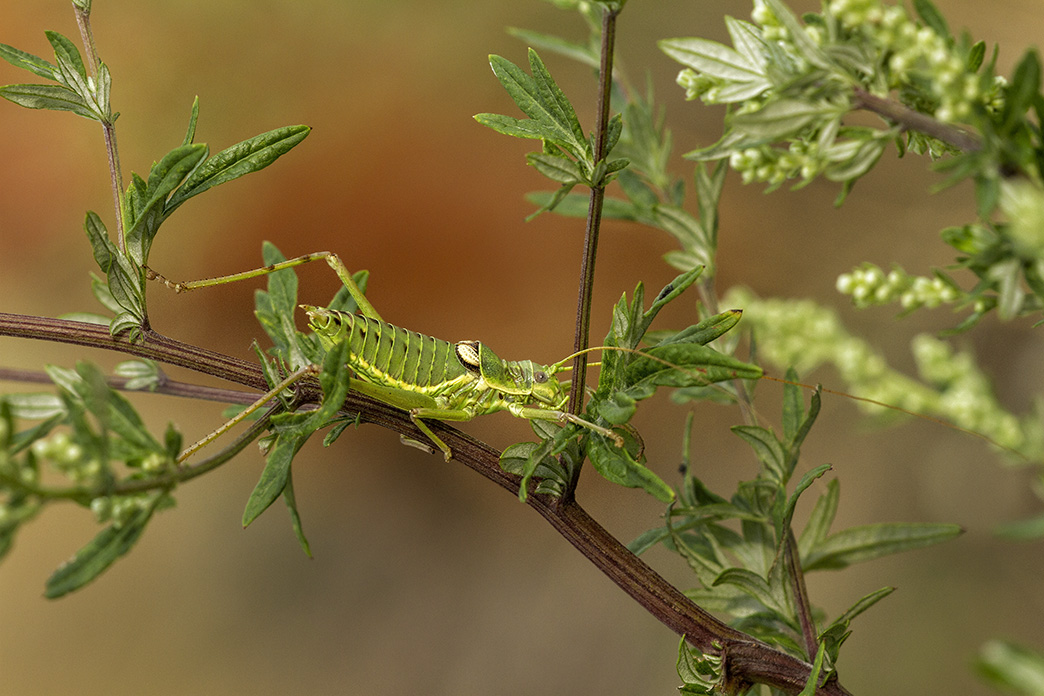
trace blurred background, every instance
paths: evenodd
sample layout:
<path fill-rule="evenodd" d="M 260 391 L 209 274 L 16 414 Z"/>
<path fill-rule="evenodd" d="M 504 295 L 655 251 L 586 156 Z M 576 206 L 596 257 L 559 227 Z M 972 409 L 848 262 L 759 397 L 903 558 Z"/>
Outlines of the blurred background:
<path fill-rule="evenodd" d="M 89 511 L 57 504 L 22 531 L 0 570 L 0 692 L 14 694 L 557 694 L 614 696 L 674 693 L 676 637 L 646 614 L 518 501 L 464 468 L 400 446 L 396 435 L 373 427 L 347 433 L 331 452 L 311 442 L 295 465 L 295 488 L 315 559 L 302 555 L 279 503 L 244 532 L 240 514 L 263 464 L 255 450 L 177 491 L 178 507 L 158 516 L 133 552 L 87 589 L 55 602 L 41 598 L 45 578 L 98 530 Z M 201 97 L 197 139 L 217 150 L 274 127 L 304 122 L 315 129 L 307 141 L 271 168 L 194 199 L 166 224 L 152 251 L 152 266 L 171 279 L 188 280 L 257 267 L 262 240 L 272 240 L 288 255 L 334 249 L 352 269 L 371 269 L 370 296 L 387 320 L 449 340 L 480 338 L 506 358 L 553 362 L 570 351 L 583 224 L 546 215 L 526 224 L 525 192 L 549 187 L 523 160 L 534 144 L 502 137 L 472 121 L 476 112 L 516 113 L 487 65 L 490 52 L 524 63 L 526 46 L 503 31 L 512 25 L 583 39 L 581 19 L 536 0 L 430 1 L 96 0 L 93 18 L 100 54 L 111 69 L 124 174 L 142 172 L 182 139 L 194 96 Z M 860 425 L 852 403 L 830 397 L 803 451 L 803 470 L 830 461 L 843 483 L 838 527 L 881 521 L 957 521 L 969 531 L 951 544 L 808 579 L 813 601 L 835 616 L 862 595 L 889 584 L 900 590 L 857 621 L 839 666 L 843 683 L 855 693 L 988 693 L 967 669 L 980 643 L 995 636 L 1044 647 L 1041 544 L 1004 544 L 990 533 L 995 524 L 1039 513 L 1024 470 L 1006 468 L 981 442 L 924 421 L 881 432 Z M 896 322 L 891 310 L 854 313 L 833 292 L 836 275 L 865 260 L 922 273 L 951 259 L 936 232 L 974 217 L 970 188 L 926 195 L 939 180 L 924 161 L 890 154 L 837 211 L 832 183 L 767 195 L 730 177 L 723 200 L 719 290 L 742 283 L 764 296 L 814 297 L 833 304 L 899 366 L 910 369 L 909 337 L 955 323 L 946 311 Z M 85 210 L 95 210 L 112 226 L 112 205 L 100 126 L 65 113 L 31 112 L 0 102 L 0 311 L 51 316 L 96 308 L 88 283 L 95 266 L 81 229 Z M 639 84 L 647 70 L 668 113 L 678 155 L 717 140 L 722 112 L 683 100 L 673 81 L 679 68 L 654 48 L 659 38 L 694 35 L 726 40 L 722 14 L 748 18 L 751 4 L 732 0 L 632 2 L 619 23 L 619 60 Z M 252 314 L 254 281 L 178 296 L 156 285 L 149 296 L 153 325 L 169 336 L 248 359 L 259 331 Z M 610 223 L 602 236 L 592 337 L 605 335 L 611 304 L 641 281 L 655 292 L 675 275 L 660 257 L 674 246 L 666 234 Z M 1023 411 L 1042 387 L 1040 331 L 990 322 L 956 342 L 982 358 L 1004 403 Z M 952 25 L 1002 47 L 999 64 L 1006 73 L 1044 26 L 1038 1 L 937 0 Z M 723 491 L 757 471 L 751 451 L 727 430 L 741 418 L 733 408 L 698 408 L 699 474 Z M 7 0 L 0 9 L 0 41 L 49 58 L 44 29 L 78 38 L 71 6 L 64 0 Z M 659 523 L 660 503 L 587 475 L 580 502 L 624 541 Z M 685 410 L 654 403 L 639 415 L 653 469 L 675 484 Z M 220 406 L 141 394 L 135 400 L 158 433 L 172 420 L 191 442 L 220 423 Z M 88 359 L 110 369 L 118 356 L 0 337 L 0 365 L 36 369 Z M 546 54 L 548 66 L 589 125 L 596 86 L 589 69 Z M 500 447 L 530 436 L 525 424 L 497 414 L 462 427 Z M 325 265 L 302 268 L 302 300 L 322 305 L 339 284 Z M 692 581 L 680 561 L 657 550 L 647 560 L 684 588 Z M 659 327 L 691 324 L 692 305 L 678 302 Z M 778 413 L 779 385 L 763 383 L 761 413 Z M 33 80 L 5 63 L 0 66 L 0 84 Z M 836 387 L 827 371 L 808 378 Z"/>

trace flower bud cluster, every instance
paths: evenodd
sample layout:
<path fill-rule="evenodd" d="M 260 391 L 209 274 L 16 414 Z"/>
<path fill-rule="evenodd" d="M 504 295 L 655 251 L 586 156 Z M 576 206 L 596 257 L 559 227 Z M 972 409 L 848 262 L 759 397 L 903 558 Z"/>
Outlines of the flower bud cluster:
<path fill-rule="evenodd" d="M 103 463 L 95 457 L 87 455 L 83 447 L 72 439 L 68 433 L 60 431 L 44 439 L 38 440 L 32 444 L 32 452 L 38 459 L 50 462 L 57 469 L 74 483 L 89 486 L 99 483 L 106 473 Z"/>
<path fill-rule="evenodd" d="M 887 60 L 889 90 L 917 85 L 918 89 L 927 89 L 929 98 L 934 101 L 934 118 L 947 122 L 962 122 L 968 119 L 976 105 L 998 108 L 1003 81 L 985 82 L 977 75 L 968 71 L 965 59 L 950 40 L 926 26 L 918 26 L 901 5 L 886 6 L 879 0 L 829 0 L 826 11 L 835 17 L 847 31 L 864 35 Z"/>
<path fill-rule="evenodd" d="M 887 273 L 874 264 L 866 263 L 849 273 L 839 275 L 835 286 L 840 293 L 851 296 L 853 303 L 860 308 L 898 303 L 906 310 L 912 310 L 924 307 L 933 308 L 946 304 L 952 304 L 963 299 L 964 295 L 956 288 L 939 277 L 910 276 L 899 266 Z"/>
<path fill-rule="evenodd" d="M 1044 451 L 1044 434 L 1038 417 L 1031 415 L 1021 419 L 1004 409 L 994 398 L 988 379 L 977 368 L 972 355 L 954 352 L 947 343 L 926 334 L 914 337 L 911 347 L 923 382 L 910 378 L 889 367 L 885 359 L 865 341 L 848 333 L 833 312 L 811 301 L 762 300 L 745 290 L 730 290 L 724 304 L 744 308 L 743 324 L 754 332 L 760 356 L 780 367 L 792 366 L 802 375 L 824 364 L 834 364 L 846 389 L 856 395 L 916 413 L 939 417 L 957 426 L 983 435 L 1002 445 L 1019 451 L 1030 457 L 1040 456 Z M 880 413 L 880 407 L 862 403 L 867 408 Z"/>
<path fill-rule="evenodd" d="M 143 493 L 141 494 L 103 497 L 94 498 L 91 502 L 91 509 L 99 523 L 111 522 L 115 527 L 120 528 L 135 517 L 138 513 L 152 506 L 153 502 L 150 494 Z"/>
<path fill-rule="evenodd" d="M 827 164 L 819 155 L 819 147 L 815 144 L 794 139 L 786 150 L 769 146 L 754 147 L 731 153 L 729 163 L 731 168 L 741 174 L 743 183 L 760 182 L 778 186 L 787 180 L 799 177 L 807 181 L 815 178 Z"/>

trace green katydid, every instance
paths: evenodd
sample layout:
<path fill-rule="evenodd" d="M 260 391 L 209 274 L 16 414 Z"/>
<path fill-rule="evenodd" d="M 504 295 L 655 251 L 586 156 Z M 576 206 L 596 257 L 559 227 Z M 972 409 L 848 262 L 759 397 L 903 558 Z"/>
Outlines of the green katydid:
<path fill-rule="evenodd" d="M 529 360 L 513 361 L 500 359 L 490 348 L 477 340 L 452 343 L 385 323 L 351 277 L 351 273 L 334 252 L 317 252 L 241 273 L 184 283 L 173 282 L 147 268 L 147 277 L 159 281 L 178 292 L 247 279 L 325 258 L 359 306 L 359 315 L 302 304 L 309 317 L 309 325 L 327 351 L 340 342 L 348 342 L 348 365 L 359 379 L 351 382 L 353 390 L 408 412 L 413 423 L 450 459 L 453 452 L 430 428 L 424 420 L 467 421 L 477 416 L 505 410 L 520 418 L 573 423 L 612 440 L 616 446 L 623 446 L 623 438 L 617 433 L 563 410 L 568 399 L 568 388 L 554 377 L 574 355 L 551 365 L 540 365 Z M 182 459 L 201 448 L 298 379 L 317 372 L 317 366 L 307 366 L 287 377 L 250 409 L 184 452 Z"/>

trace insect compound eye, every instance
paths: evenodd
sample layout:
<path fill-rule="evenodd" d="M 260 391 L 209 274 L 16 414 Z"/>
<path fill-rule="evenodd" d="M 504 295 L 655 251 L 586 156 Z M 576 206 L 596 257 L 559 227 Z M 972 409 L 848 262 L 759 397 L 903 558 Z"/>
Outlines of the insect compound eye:
<path fill-rule="evenodd" d="M 456 353 L 458 358 L 465 368 L 472 371 L 480 371 L 480 361 L 478 348 L 479 346 L 478 342 L 472 341 L 463 341 L 456 344 Z"/>
<path fill-rule="evenodd" d="M 548 382 L 548 375 L 543 371 L 536 371 L 533 376 L 535 382 L 541 384 Z"/>

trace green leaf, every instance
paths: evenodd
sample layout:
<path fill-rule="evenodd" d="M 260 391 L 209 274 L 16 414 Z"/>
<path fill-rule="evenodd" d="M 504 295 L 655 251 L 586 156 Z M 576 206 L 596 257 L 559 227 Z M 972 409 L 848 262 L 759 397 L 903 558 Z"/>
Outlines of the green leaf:
<path fill-rule="evenodd" d="M 951 39 L 951 35 L 945 19 L 933 3 L 929 0 L 913 0 L 913 6 L 917 14 L 927 26 L 933 30 L 937 35 L 944 39 Z"/>
<path fill-rule="evenodd" d="M 242 523 L 246 528 L 283 493 L 290 479 L 291 462 L 309 436 L 296 433 L 280 433 L 267 457 L 266 464 L 261 476 L 249 498 L 243 514 Z"/>
<path fill-rule="evenodd" d="M 85 85 L 87 74 L 82 58 L 75 44 L 68 38 L 57 32 L 45 31 L 45 35 L 54 50 L 58 64 L 67 78 L 72 75 L 79 79 Z M 70 88 L 75 88 L 75 84 L 67 84 Z"/>
<path fill-rule="evenodd" d="M 737 587 L 752 597 L 767 608 L 778 614 L 785 615 L 789 613 L 781 600 L 772 589 L 767 581 L 758 574 L 746 569 L 733 567 L 723 570 L 714 581 L 714 586 L 726 584 Z"/>
<path fill-rule="evenodd" d="M 168 198 L 171 194 L 200 163 L 206 156 L 208 147 L 204 144 L 193 144 L 180 146 L 170 151 L 158 162 L 151 167 L 148 181 L 140 200 L 135 207 L 133 222 L 126 234 L 127 251 L 138 265 L 146 265 L 152 244 L 159 227 L 166 218 L 165 205 Z M 133 186 L 135 191 L 140 192 L 140 186 Z"/>
<path fill-rule="evenodd" d="M 764 0 L 772 12 L 791 36 L 791 40 L 801 56 L 813 66 L 826 70 L 832 70 L 834 67 L 830 59 L 809 35 L 796 16 L 781 0 Z"/>
<path fill-rule="evenodd" d="M 57 68 L 46 60 L 8 45 L 0 43 L 0 58 L 15 66 L 26 70 L 46 79 L 56 80 L 55 75 Z"/>
<path fill-rule="evenodd" d="M 826 647 L 824 643 L 820 643 L 818 650 L 811 669 L 805 686 L 797 696 L 815 696 L 818 687 L 820 683 L 820 674 L 823 668 L 824 659 L 826 654 Z"/>
<path fill-rule="evenodd" d="M 782 538 L 785 530 L 789 529 L 798 500 L 801 494 L 811 486 L 816 480 L 822 476 L 833 468 L 828 464 L 823 464 L 808 472 L 800 479 L 782 511 L 782 515 L 776 519 L 776 526 L 777 538 Z"/>
<path fill-rule="evenodd" d="M 600 66 L 600 58 L 597 52 L 586 46 L 571 42 L 556 36 L 519 28 L 512 28 L 507 29 L 509 34 L 523 41 L 528 45 L 547 50 L 596 68 Z"/>
<path fill-rule="evenodd" d="M 529 59 L 533 76 L 528 75 L 520 68 L 504 58 L 494 55 L 490 56 L 490 64 L 498 79 L 523 113 L 529 117 L 528 121 L 492 114 L 480 114 L 475 116 L 477 121 L 502 133 L 516 137 L 537 138 L 553 143 L 584 164 L 585 170 L 593 169 L 592 155 L 587 141 L 571 104 L 558 87 L 534 50 L 529 49 Z"/>
<path fill-rule="evenodd" d="M 758 65 L 731 48 L 716 42 L 700 38 L 676 38 L 660 40 L 657 44 L 661 50 L 676 61 L 706 75 L 733 82 L 743 82 L 764 81 L 764 75 Z"/>
<path fill-rule="evenodd" d="M 164 211 L 167 216 L 188 199 L 211 188 L 265 168 L 302 142 L 310 133 L 310 126 L 296 125 L 279 128 L 243 141 L 223 150 L 209 159 L 192 174 L 171 198 Z"/>
<path fill-rule="evenodd" d="M 609 481 L 628 487 L 641 488 L 662 502 L 668 503 L 674 500 L 674 491 L 648 468 L 634 460 L 626 448 L 617 447 L 607 442 L 605 438 L 591 436 L 588 440 L 587 453 L 593 465 L 600 474 Z"/>
<path fill-rule="evenodd" d="M 800 536 L 798 544 L 801 557 L 806 558 L 810 555 L 813 548 L 820 545 L 827 536 L 836 514 L 839 501 L 839 483 L 837 479 L 833 479 L 828 483 L 826 492 L 821 495 L 815 505 L 808 521 Z"/>
<path fill-rule="evenodd" d="M 742 310 L 734 309 L 707 318 L 696 324 L 677 332 L 665 332 L 669 335 L 654 343 L 657 347 L 679 343 L 693 343 L 705 345 L 719 338 L 738 324 L 742 315 Z M 650 340 L 655 336 L 664 334 L 661 332 L 646 332 L 646 339 Z"/>
<path fill-rule="evenodd" d="M 120 526 L 112 525 L 103 530 L 90 542 L 76 553 L 74 557 L 57 569 L 46 582 L 45 596 L 50 599 L 57 598 L 82 587 L 96 578 L 117 560 L 131 549 L 140 537 L 160 501 L 165 498 L 165 494 L 155 495 L 148 506 L 140 510 L 129 520 Z"/>
<path fill-rule="evenodd" d="M 772 475 L 775 483 L 782 484 L 786 481 L 785 462 L 785 455 L 783 449 L 775 435 L 770 430 L 761 427 L 738 425 L 731 428 L 733 432 L 744 440 L 753 448 L 758 459 Z"/>
<path fill-rule="evenodd" d="M 531 153 L 526 156 L 528 163 L 534 167 L 538 172 L 554 181 L 565 184 L 577 184 L 585 180 L 576 162 L 566 157 L 541 153 Z"/>
<path fill-rule="evenodd" d="M 735 48 L 749 64 L 754 66 L 758 74 L 765 75 L 766 57 L 768 46 L 762 37 L 760 28 L 751 23 L 736 19 L 730 16 L 725 16 L 724 20 L 732 42 Z"/>
<path fill-rule="evenodd" d="M 1044 657 L 1037 653 L 1019 645 L 1007 641 L 993 640 L 986 643 L 980 651 L 976 664 L 977 671 L 989 682 L 996 687 L 1010 690 L 1026 696 L 1044 696 Z"/>
<path fill-rule="evenodd" d="M 98 120 L 98 116 L 77 93 L 65 87 L 58 85 L 18 84 L 0 87 L 0 96 L 14 103 L 27 108 L 61 111 L 69 111 L 88 119 Z"/>
<path fill-rule="evenodd" d="M 797 135 L 802 129 L 816 121 L 821 120 L 836 114 L 837 108 L 827 103 L 813 103 L 797 99 L 780 99 L 769 103 L 757 111 L 746 113 L 739 113 L 732 117 L 732 127 L 745 138 L 755 138 L 767 141 L 773 141 Z"/>
<path fill-rule="evenodd" d="M 303 532 L 303 528 L 294 493 L 292 471 L 287 476 L 286 484 L 283 490 L 283 498 L 289 512 L 293 529 L 296 537 L 302 549 L 310 559 L 312 556 L 309 543 Z"/>
<path fill-rule="evenodd" d="M 199 113 L 199 98 L 197 95 L 194 99 L 190 114 L 190 121 L 182 145 L 188 145 L 192 144 L 195 138 L 196 127 Z"/>
<path fill-rule="evenodd" d="M 862 562 L 895 553 L 924 547 L 952 539 L 964 532 L 958 525 L 934 523 L 880 523 L 849 528 L 828 537 L 812 548 L 807 558 L 802 561 L 805 571 L 821 569 L 839 569 L 855 563 Z"/>

